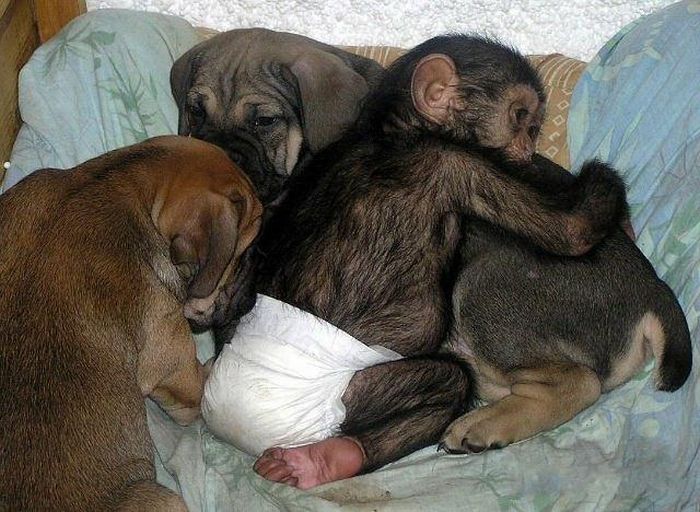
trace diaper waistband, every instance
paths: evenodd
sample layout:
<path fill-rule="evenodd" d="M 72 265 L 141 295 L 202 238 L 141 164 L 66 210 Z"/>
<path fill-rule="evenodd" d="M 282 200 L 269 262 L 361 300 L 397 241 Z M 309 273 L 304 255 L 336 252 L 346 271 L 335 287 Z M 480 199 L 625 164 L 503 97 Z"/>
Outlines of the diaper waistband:
<path fill-rule="evenodd" d="M 358 370 L 380 363 L 401 359 L 401 355 L 389 349 L 377 345 L 368 346 L 334 325 L 306 311 L 284 302 L 262 294 L 258 294 L 255 307 L 241 319 L 231 344 L 236 344 L 236 338 L 250 340 L 251 336 L 261 336 L 268 339 L 273 338 L 281 344 L 291 345 L 312 356 L 319 356 L 330 353 L 335 357 L 341 355 L 348 365 Z"/>

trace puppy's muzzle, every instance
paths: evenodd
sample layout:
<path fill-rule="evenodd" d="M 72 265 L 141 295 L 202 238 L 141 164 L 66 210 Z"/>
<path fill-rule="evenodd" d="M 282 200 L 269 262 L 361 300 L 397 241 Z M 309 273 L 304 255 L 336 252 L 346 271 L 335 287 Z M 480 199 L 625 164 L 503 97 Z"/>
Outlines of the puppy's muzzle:
<path fill-rule="evenodd" d="M 223 131 L 212 129 L 205 126 L 192 135 L 217 145 L 225 150 L 232 161 L 239 165 L 252 181 L 258 195 L 264 205 L 274 201 L 282 190 L 287 177 L 277 173 L 272 163 L 268 158 L 263 145 L 249 132 L 238 129 Z"/>

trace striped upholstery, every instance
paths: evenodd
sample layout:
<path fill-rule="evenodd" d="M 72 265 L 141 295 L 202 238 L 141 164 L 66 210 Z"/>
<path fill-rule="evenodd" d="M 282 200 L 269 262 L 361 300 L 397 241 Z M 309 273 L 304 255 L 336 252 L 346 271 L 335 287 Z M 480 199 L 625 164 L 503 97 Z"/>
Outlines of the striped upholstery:
<path fill-rule="evenodd" d="M 547 96 L 547 106 L 544 123 L 538 140 L 537 151 L 565 168 L 570 168 L 570 158 L 567 140 L 567 122 L 572 93 L 576 84 L 586 67 L 586 63 L 560 54 L 553 54 L 541 56 L 529 56 L 530 60 L 536 68 L 543 82 Z"/>
<path fill-rule="evenodd" d="M 340 48 L 349 52 L 365 57 L 370 58 L 376 61 L 384 67 L 388 67 L 392 62 L 405 53 L 407 50 L 401 48 L 388 46 L 340 46 Z"/>

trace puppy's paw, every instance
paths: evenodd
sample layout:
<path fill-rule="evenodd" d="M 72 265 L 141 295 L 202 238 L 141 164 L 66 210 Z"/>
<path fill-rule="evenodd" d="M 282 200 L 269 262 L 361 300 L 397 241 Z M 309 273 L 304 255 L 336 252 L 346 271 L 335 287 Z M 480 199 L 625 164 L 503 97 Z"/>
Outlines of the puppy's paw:
<path fill-rule="evenodd" d="M 494 421 L 490 418 L 486 408 L 481 408 L 464 415 L 456 420 L 446 429 L 439 447 L 449 453 L 479 453 L 488 449 L 501 448 L 511 443 L 500 435 Z"/>

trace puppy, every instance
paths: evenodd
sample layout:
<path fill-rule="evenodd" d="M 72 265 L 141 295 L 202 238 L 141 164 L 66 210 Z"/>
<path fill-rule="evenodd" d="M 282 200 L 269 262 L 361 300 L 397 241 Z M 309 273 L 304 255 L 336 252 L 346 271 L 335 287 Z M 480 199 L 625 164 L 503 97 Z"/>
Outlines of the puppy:
<path fill-rule="evenodd" d="M 262 209 L 251 184 L 218 147 L 192 139 L 169 136 L 113 151 L 69 170 L 38 170 L 0 197 L 0 372 L 0 510 L 186 510 L 181 497 L 154 482 L 153 447 L 148 432 L 143 397 L 151 397 L 180 424 L 188 424 L 198 417 L 205 370 L 197 361 L 188 319 L 201 328 L 221 320 L 240 305 L 223 308 L 222 294 L 232 302 L 246 302 L 234 288 L 241 280 L 239 263 L 258 231 Z"/>
<path fill-rule="evenodd" d="M 193 47 L 174 63 L 171 73 L 171 87 L 179 112 L 178 134 L 197 137 L 220 145 L 248 173 L 265 205 L 276 198 L 286 178 L 311 157 L 338 137 L 357 117 L 361 101 L 367 93 L 381 78 L 384 70 L 376 62 L 298 35 L 255 28 L 234 30 L 220 34 Z"/>

